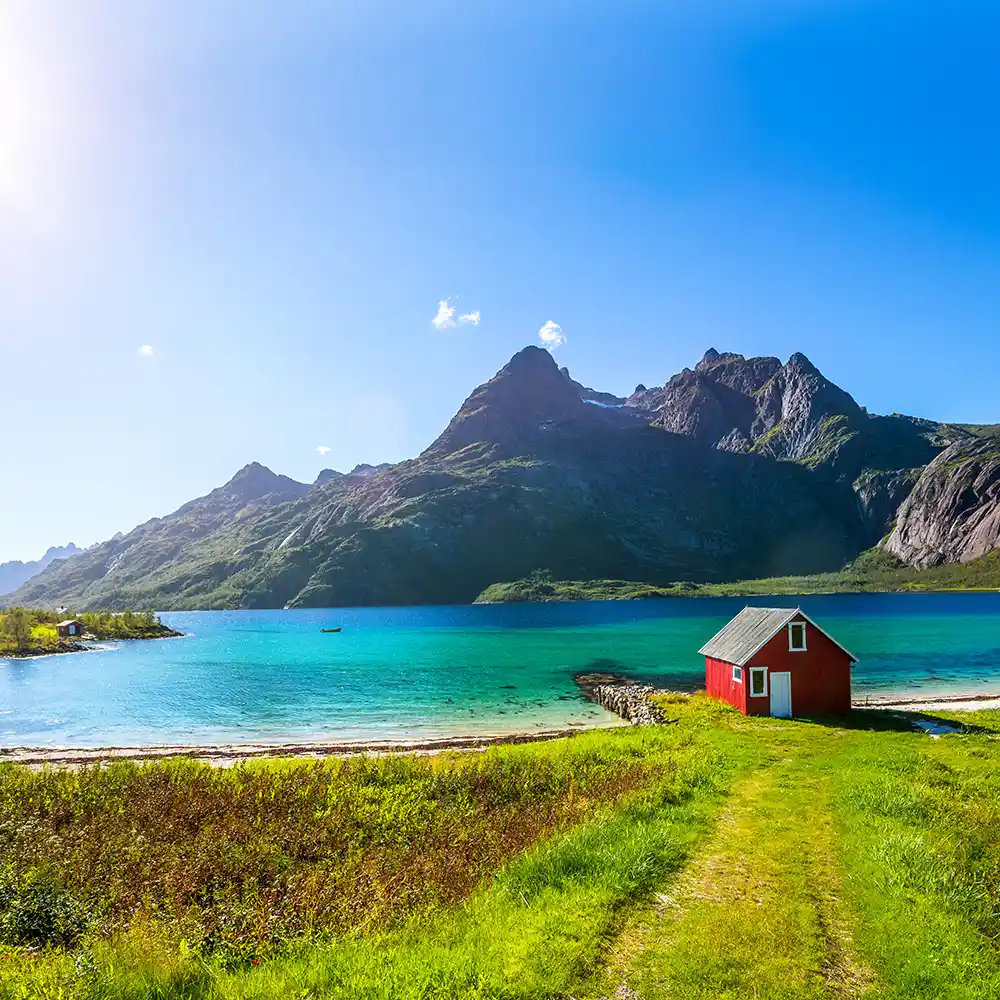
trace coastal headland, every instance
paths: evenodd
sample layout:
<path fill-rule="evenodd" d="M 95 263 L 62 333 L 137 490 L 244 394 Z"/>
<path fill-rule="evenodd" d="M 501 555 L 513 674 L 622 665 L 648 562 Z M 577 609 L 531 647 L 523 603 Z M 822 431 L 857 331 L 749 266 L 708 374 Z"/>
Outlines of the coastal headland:
<path fill-rule="evenodd" d="M 27 659 L 89 651 L 91 647 L 86 643 L 115 640 L 132 641 L 182 637 L 182 633 L 164 624 L 160 618 L 151 611 L 89 612 L 60 621 L 65 615 L 65 611 L 12 607 L 0 612 L 0 659 Z"/>

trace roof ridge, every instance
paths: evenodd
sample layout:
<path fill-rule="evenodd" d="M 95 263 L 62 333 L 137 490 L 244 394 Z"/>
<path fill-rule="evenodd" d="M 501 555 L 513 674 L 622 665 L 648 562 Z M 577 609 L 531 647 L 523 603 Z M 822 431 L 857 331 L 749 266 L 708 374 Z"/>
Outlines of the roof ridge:
<path fill-rule="evenodd" d="M 801 607 L 790 608 L 762 608 L 757 606 L 747 605 L 725 626 L 699 650 L 699 654 L 744 667 L 748 661 L 779 633 L 785 625 L 797 616 L 803 617 L 848 655 L 855 663 L 858 659 L 813 620 Z"/>

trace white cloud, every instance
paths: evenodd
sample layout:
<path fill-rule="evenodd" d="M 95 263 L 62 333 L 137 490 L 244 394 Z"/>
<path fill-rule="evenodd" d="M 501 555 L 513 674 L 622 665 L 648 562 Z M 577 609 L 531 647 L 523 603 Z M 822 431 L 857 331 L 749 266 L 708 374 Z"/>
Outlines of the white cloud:
<path fill-rule="evenodd" d="M 449 329 L 463 325 L 479 325 L 481 320 L 481 314 L 479 310 L 472 311 L 461 315 L 456 318 L 457 307 L 451 304 L 450 299 L 439 300 L 438 311 L 431 322 L 439 330 Z"/>
<path fill-rule="evenodd" d="M 438 312 L 431 321 L 434 326 L 440 330 L 451 328 L 456 325 L 454 318 L 456 311 L 456 307 L 451 305 L 449 299 L 439 301 Z"/>
<path fill-rule="evenodd" d="M 328 454 L 332 449 L 328 446 L 324 445 L 320 445 L 315 449 L 320 455 L 324 456 Z"/>
<path fill-rule="evenodd" d="M 154 350 L 151 345 L 145 344 L 140 347 L 137 353 L 140 357 L 152 357 L 154 354 Z"/>
<path fill-rule="evenodd" d="M 551 350 L 563 345 L 566 343 L 566 338 L 560 325 L 551 320 L 547 320 L 538 331 L 539 338 L 543 346 Z"/>

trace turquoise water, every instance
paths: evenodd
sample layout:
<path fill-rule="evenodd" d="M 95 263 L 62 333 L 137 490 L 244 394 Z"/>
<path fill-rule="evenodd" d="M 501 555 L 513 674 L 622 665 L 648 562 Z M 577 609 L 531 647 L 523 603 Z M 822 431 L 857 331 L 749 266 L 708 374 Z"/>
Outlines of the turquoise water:
<path fill-rule="evenodd" d="M 164 614 L 164 621 L 191 635 L 179 640 L 108 644 L 94 652 L 26 661 L 0 661 L 0 746 L 95 746 L 331 739 L 415 738 L 462 733 L 520 731 L 613 721 L 601 710 L 581 699 L 571 677 L 577 670 L 614 670 L 672 688 L 692 690 L 703 683 L 703 666 L 696 649 L 746 604 L 800 606 L 861 659 L 854 672 L 854 696 L 1000 694 L 1000 594 L 948 595 L 855 595 L 782 599 L 673 599 L 660 601 L 272 612 L 213 612 Z M 320 628 L 343 625 L 341 634 L 322 635 Z"/>

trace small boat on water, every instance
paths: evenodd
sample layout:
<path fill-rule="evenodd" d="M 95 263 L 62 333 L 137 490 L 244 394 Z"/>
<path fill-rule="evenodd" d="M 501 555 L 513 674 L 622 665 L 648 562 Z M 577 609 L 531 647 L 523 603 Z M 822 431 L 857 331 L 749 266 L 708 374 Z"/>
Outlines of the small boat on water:
<path fill-rule="evenodd" d="M 321 628 L 321 632 L 326 634 L 333 633 L 338 633 L 342 631 L 342 627 L 336 627 L 338 628 L 322 629 Z"/>

